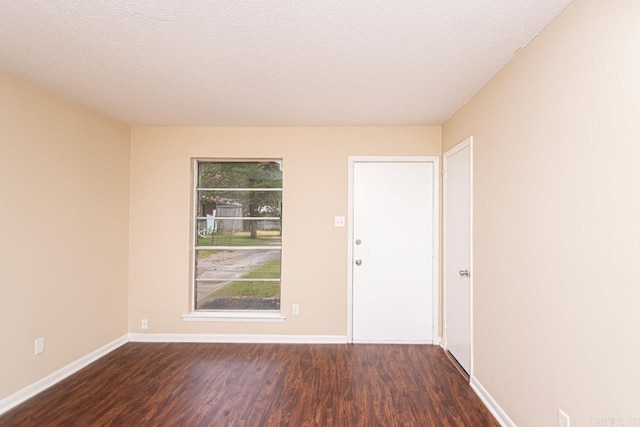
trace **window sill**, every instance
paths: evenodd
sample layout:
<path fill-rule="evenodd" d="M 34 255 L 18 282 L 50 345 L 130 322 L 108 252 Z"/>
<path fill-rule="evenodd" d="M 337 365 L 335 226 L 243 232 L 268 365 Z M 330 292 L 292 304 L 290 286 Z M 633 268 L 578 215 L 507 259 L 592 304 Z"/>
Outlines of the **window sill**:
<path fill-rule="evenodd" d="M 254 312 L 232 311 L 222 311 L 218 312 L 194 312 L 187 314 L 181 316 L 184 321 L 211 322 L 231 322 L 235 321 L 244 322 L 283 322 L 287 318 L 279 312 Z"/>

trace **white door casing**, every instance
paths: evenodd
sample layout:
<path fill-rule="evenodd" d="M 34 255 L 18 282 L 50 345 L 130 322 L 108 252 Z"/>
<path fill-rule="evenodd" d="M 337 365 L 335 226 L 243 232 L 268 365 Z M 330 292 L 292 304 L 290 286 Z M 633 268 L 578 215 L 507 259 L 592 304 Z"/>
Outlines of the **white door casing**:
<path fill-rule="evenodd" d="M 472 194 L 473 190 L 472 153 L 472 137 L 469 137 L 445 153 L 443 163 L 443 273 L 444 295 L 444 345 L 468 374 L 472 375 L 473 364 L 472 339 L 473 326 L 472 321 L 473 276 L 472 261 Z"/>
<path fill-rule="evenodd" d="M 432 343 L 437 334 L 437 217 L 438 159 L 430 157 L 374 158 L 350 158 L 349 285 L 349 339 L 353 342 Z"/>

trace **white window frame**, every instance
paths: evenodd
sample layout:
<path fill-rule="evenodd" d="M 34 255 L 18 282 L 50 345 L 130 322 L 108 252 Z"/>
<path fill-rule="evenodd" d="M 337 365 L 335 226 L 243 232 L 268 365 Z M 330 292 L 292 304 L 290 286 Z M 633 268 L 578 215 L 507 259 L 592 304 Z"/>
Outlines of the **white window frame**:
<path fill-rule="evenodd" d="M 184 321 L 218 321 L 269 322 L 283 322 L 286 318 L 282 313 L 282 303 L 279 310 L 195 310 L 196 296 L 196 268 L 197 250 L 249 250 L 253 249 L 268 250 L 264 247 L 260 246 L 197 246 L 197 240 L 198 220 L 207 219 L 198 216 L 199 191 L 245 191 L 247 188 L 198 188 L 199 178 L 199 163 L 243 162 L 247 163 L 273 161 L 282 163 L 283 159 L 228 158 L 224 159 L 210 158 L 192 158 L 191 170 L 192 196 L 190 235 L 190 272 L 189 313 L 181 316 Z M 258 217 L 252 218 L 220 217 L 215 219 L 270 220 L 279 220 L 282 228 L 282 213 L 280 217 Z M 282 187 L 278 189 L 270 188 L 252 188 L 251 191 L 283 191 Z M 258 279 L 258 281 L 278 281 L 282 284 L 282 273 L 280 279 Z M 278 246 L 268 246 L 271 250 L 278 249 L 282 252 L 282 244 Z M 256 279 L 235 279 L 239 281 L 247 280 L 256 281 Z M 282 299 L 282 292 L 280 292 L 280 302 Z"/>

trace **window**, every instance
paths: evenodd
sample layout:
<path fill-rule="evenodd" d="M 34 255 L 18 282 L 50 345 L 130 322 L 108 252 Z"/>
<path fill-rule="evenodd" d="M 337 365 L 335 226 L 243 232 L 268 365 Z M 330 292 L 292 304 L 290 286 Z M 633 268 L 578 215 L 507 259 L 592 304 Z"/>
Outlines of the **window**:
<path fill-rule="evenodd" d="M 280 310 L 282 211 L 282 160 L 246 161 L 214 161 L 196 160 L 195 198 L 193 266 L 194 311 L 226 310 L 231 311 L 260 310 Z"/>

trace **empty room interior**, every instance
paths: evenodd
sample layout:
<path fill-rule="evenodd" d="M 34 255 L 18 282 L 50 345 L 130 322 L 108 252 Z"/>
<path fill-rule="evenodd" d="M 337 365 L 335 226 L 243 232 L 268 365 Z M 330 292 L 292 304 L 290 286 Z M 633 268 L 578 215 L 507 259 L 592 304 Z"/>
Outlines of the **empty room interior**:
<path fill-rule="evenodd" d="M 545 426 L 640 425 L 640 0 L 571 0 L 221 2 L 29 1 L 0 2 L 0 339 L 0 425 L 324 425 Z"/>

